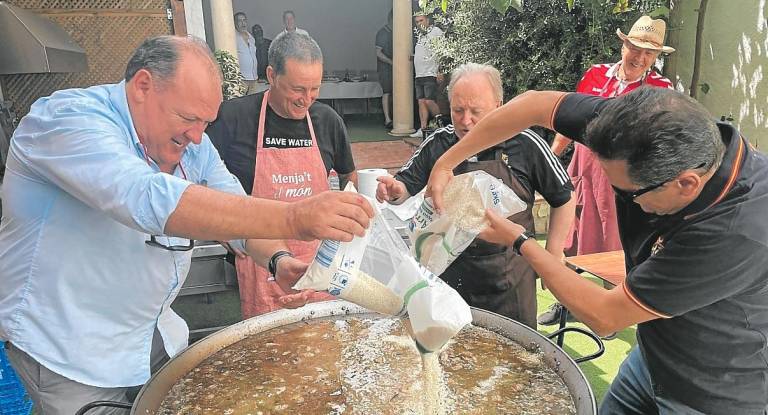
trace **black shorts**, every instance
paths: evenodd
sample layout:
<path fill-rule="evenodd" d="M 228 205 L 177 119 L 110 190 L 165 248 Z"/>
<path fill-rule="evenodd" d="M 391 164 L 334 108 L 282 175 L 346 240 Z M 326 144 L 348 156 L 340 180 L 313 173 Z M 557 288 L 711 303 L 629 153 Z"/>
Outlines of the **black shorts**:
<path fill-rule="evenodd" d="M 388 94 L 392 93 L 393 84 L 392 72 L 390 68 L 389 70 L 382 70 L 378 71 L 378 79 L 381 86 L 384 94 Z"/>
<path fill-rule="evenodd" d="M 415 94 L 417 99 L 426 99 L 434 101 L 436 99 L 438 87 L 436 77 L 432 76 L 426 77 L 419 77 L 415 78 L 414 84 L 415 88 Z"/>

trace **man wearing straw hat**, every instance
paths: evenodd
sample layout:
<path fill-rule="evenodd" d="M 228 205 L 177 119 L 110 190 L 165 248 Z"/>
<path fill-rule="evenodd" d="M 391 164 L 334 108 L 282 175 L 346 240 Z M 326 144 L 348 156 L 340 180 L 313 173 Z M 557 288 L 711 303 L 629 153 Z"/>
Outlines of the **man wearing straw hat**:
<path fill-rule="evenodd" d="M 580 255 L 620 250 L 622 246 L 619 237 L 613 192 L 607 179 L 596 158 L 584 145 L 576 143 L 571 163 L 568 172 L 574 183 L 576 199 L 576 218 L 569 232 L 564 246 L 566 255 Z M 617 28 L 616 33 L 623 42 L 620 61 L 614 64 L 600 64 L 592 66 L 584 75 L 577 85 L 576 92 L 607 97 L 612 97 L 627 93 L 643 85 L 666 88 L 672 88 L 672 83 L 653 70 L 653 66 L 660 53 L 673 53 L 674 49 L 663 44 L 666 24 L 663 20 L 642 16 L 633 25 L 627 35 Z M 550 309 L 539 316 L 538 323 L 544 325 L 557 324 L 563 311 L 562 305 L 556 302 Z M 553 152 L 559 155 L 572 140 L 558 133 L 552 145 Z"/>

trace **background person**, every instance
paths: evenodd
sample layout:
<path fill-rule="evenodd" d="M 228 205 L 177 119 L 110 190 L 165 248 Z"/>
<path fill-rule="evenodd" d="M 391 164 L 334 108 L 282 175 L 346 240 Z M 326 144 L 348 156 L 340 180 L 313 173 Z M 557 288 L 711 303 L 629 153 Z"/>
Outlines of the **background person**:
<path fill-rule="evenodd" d="M 392 25 L 393 13 L 390 9 L 387 22 L 376 34 L 375 43 L 376 50 L 378 79 L 383 91 L 382 100 L 382 108 L 385 118 L 384 123 L 386 129 L 392 129 L 392 123 L 390 103 L 393 87 L 392 62 L 393 52 L 393 40 Z"/>
<path fill-rule="evenodd" d="M 618 231 L 613 191 L 608 180 L 595 155 L 584 145 L 575 142 L 573 157 L 567 170 L 574 183 L 577 203 L 576 218 L 565 242 L 565 252 L 567 256 L 581 255 L 618 250 L 622 249 Z M 665 30 L 666 26 L 663 20 L 642 16 L 635 22 L 626 36 L 618 28 L 616 32 L 622 41 L 621 60 L 614 64 L 601 64 L 592 66 L 583 76 L 576 88 L 576 92 L 607 97 L 612 97 L 629 92 L 643 85 L 672 89 L 672 83 L 652 69 L 660 53 L 672 53 L 674 49 L 664 45 Z M 544 325 L 553 325 L 559 322 L 562 305 L 556 302 L 546 312 L 539 316 L 538 323 Z M 552 146 L 553 152 L 559 155 L 571 140 L 562 135 L 557 134 Z"/>
<path fill-rule="evenodd" d="M 414 60 L 415 78 L 414 82 L 415 94 L 418 104 L 420 128 L 410 136 L 416 138 L 426 138 L 428 134 L 428 125 L 431 115 L 439 119 L 440 111 L 436 101 L 438 90 L 438 83 L 443 81 L 443 75 L 439 72 L 438 61 L 432 50 L 432 41 L 443 36 L 443 31 L 438 27 L 434 25 L 432 16 L 418 11 L 414 17 L 415 29 L 417 36 L 414 52 Z"/>
<path fill-rule="evenodd" d="M 455 174 L 481 169 L 498 178 L 511 188 L 527 205 L 526 209 L 511 218 L 533 228 L 533 214 L 534 192 L 540 192 L 552 207 L 546 250 L 555 254 L 562 254 L 562 244 L 573 217 L 572 186 L 566 172 L 549 149 L 545 141 L 531 130 L 525 130 L 516 137 L 480 153 L 461 164 L 454 170 Z M 442 154 L 466 136 L 482 118 L 502 104 L 503 92 L 499 71 L 488 65 L 470 63 L 459 66 L 452 73 L 448 88 L 453 124 L 439 129 L 424 141 L 411 158 L 394 177 L 381 176 L 377 191 L 377 200 L 398 204 L 421 191 L 426 184 L 433 165 Z M 459 292 L 470 305 L 488 310 L 517 320 L 535 329 L 536 305 L 535 272 L 523 259 L 507 247 L 476 240 L 439 276 Z"/>
<path fill-rule="evenodd" d="M 209 126 L 207 131 L 227 166 L 252 196 L 294 202 L 329 190 L 328 175 L 331 169 L 338 172 L 342 188 L 348 180 L 356 181 L 355 167 L 346 128 L 340 116 L 329 106 L 316 101 L 322 81 L 323 59 L 320 48 L 311 37 L 297 33 L 287 33 L 273 40 L 270 48 L 267 75 L 270 85 L 269 91 L 227 101 L 222 104 L 216 121 Z M 268 269 L 254 263 L 251 258 L 241 256 L 236 259 L 242 311 L 245 318 L 282 308 L 279 298 L 285 294 L 271 283 Z M 276 247 L 273 255 L 285 250 L 305 262 L 311 262 L 319 242 L 290 240 L 285 248 Z M 312 301 L 331 299 L 328 294 L 314 293 Z"/>
<path fill-rule="evenodd" d="M 304 35 L 309 36 L 309 33 L 305 30 L 297 27 L 296 23 L 295 14 L 293 10 L 285 10 L 282 15 L 283 26 L 283 30 L 274 37 L 276 38 L 282 34 L 295 32 Z"/>
<path fill-rule="evenodd" d="M 247 197 L 236 179 L 228 172 L 203 130 L 215 117 L 221 101 L 221 73 L 207 45 L 201 39 L 163 36 L 144 40 L 128 62 L 124 81 L 117 84 L 59 91 L 34 103 L 13 134 L 4 181 L 4 210 L 0 230 L 0 339 L 6 345 L 8 357 L 40 414 L 71 415 L 83 405 L 96 400 L 129 400 L 166 356 L 173 356 L 187 345 L 188 327 L 170 307 L 183 284 L 191 263 L 192 239 L 227 240 L 242 238 L 322 238 L 350 240 L 354 234 L 362 234 L 373 211 L 362 197 L 329 192 L 292 204 Z M 301 273 L 301 264 L 282 260 L 276 283 L 289 288 Z M 232 242 L 256 256 L 263 252 L 262 241 Z M 301 305 L 305 292 L 290 297 Z M 123 413 L 107 409 L 91 413 Z"/>
<path fill-rule="evenodd" d="M 240 71 L 246 84 L 247 88 L 246 94 L 251 94 L 256 92 L 258 76 L 258 67 L 257 48 L 254 37 L 248 31 L 248 23 L 246 14 L 242 12 L 236 12 L 234 17 L 236 32 L 236 41 Z"/>
<path fill-rule="evenodd" d="M 251 33 L 254 38 L 254 40 L 256 47 L 256 54 L 258 63 L 258 67 L 257 71 L 259 80 L 266 80 L 266 69 L 268 65 L 268 50 L 272 40 L 263 37 L 263 30 L 260 24 L 254 24 L 251 28 Z"/>
<path fill-rule="evenodd" d="M 666 88 L 643 87 L 610 100 L 589 95 L 528 91 L 488 116 L 435 164 L 429 183 L 438 210 L 443 207 L 442 190 L 452 175 L 451 169 L 467 157 L 533 124 L 550 128 L 587 145 L 595 153 L 615 191 L 619 225 L 627 270 L 626 282 L 608 291 L 566 268 L 559 259 L 527 240 L 523 227 L 489 213 L 490 228 L 481 235 L 487 240 L 510 245 L 521 252 L 554 294 L 572 313 L 601 336 L 637 324 L 637 343 L 621 367 L 601 405 L 600 414 L 764 414 L 768 405 L 768 368 L 765 339 L 768 334 L 768 295 L 768 178 L 768 158 L 755 150 L 730 123 L 716 123 L 703 106 L 691 98 Z"/>

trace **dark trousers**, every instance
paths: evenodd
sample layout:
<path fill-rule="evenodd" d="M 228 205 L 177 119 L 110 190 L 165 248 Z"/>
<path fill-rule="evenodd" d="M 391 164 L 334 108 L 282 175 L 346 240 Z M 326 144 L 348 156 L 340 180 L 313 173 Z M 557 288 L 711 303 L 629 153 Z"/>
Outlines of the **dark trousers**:
<path fill-rule="evenodd" d="M 704 413 L 696 410 L 682 403 L 669 398 L 661 397 L 654 394 L 647 365 L 638 347 L 636 345 L 622 364 L 600 406 L 599 415 L 650 415 L 654 414 L 665 415 L 704 415 Z"/>

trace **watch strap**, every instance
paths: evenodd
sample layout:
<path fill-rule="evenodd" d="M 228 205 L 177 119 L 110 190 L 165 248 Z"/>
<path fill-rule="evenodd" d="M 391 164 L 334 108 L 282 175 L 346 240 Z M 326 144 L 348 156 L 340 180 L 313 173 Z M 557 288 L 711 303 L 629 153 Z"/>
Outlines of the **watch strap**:
<path fill-rule="evenodd" d="M 271 276 L 274 278 L 277 270 L 277 263 L 281 257 L 287 256 L 294 257 L 294 256 L 290 251 L 281 250 L 274 253 L 270 259 L 268 263 L 268 270 Z"/>
<path fill-rule="evenodd" d="M 530 231 L 526 231 L 521 234 L 518 237 L 514 242 L 512 246 L 513 252 L 518 255 L 522 255 L 520 250 L 524 242 L 534 237 L 534 233 Z"/>

